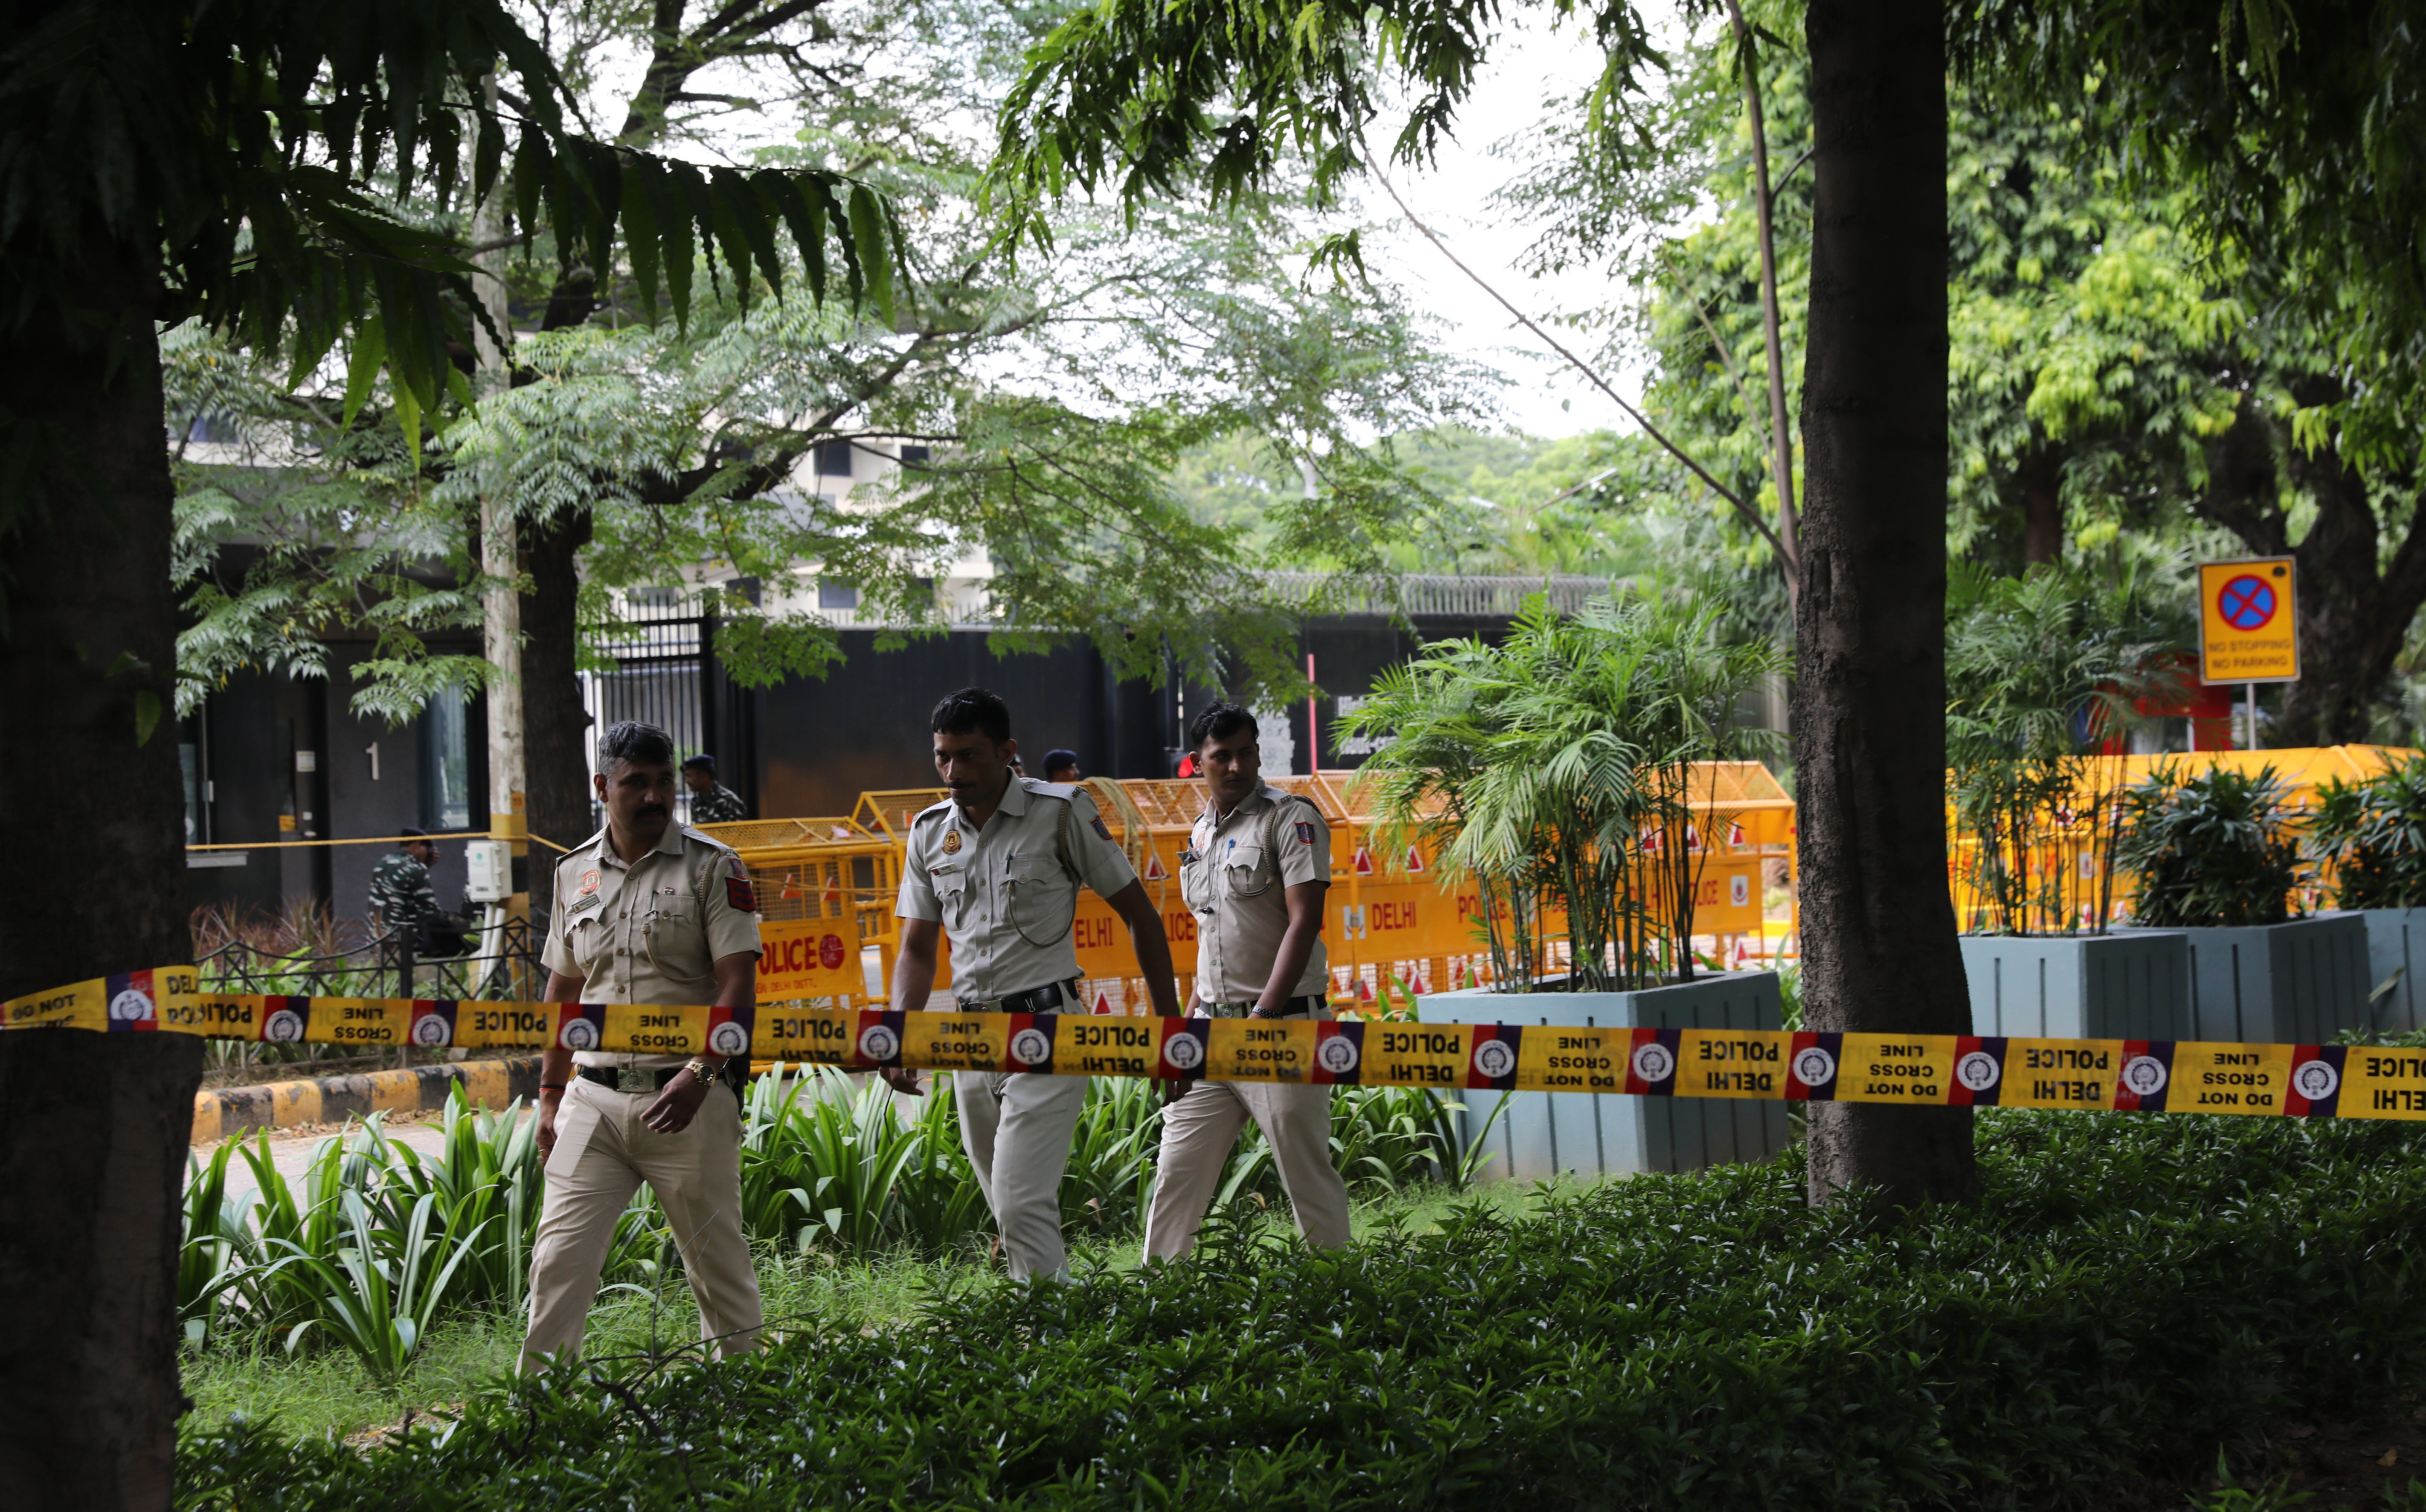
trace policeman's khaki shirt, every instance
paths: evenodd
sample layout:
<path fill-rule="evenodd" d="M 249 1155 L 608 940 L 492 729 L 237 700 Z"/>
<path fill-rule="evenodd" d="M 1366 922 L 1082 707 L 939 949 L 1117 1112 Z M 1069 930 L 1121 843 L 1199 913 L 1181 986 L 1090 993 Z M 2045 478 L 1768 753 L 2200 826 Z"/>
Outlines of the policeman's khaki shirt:
<path fill-rule="evenodd" d="M 1134 869 L 1101 819 L 1092 796 L 1079 787 L 1013 775 L 998 807 L 981 830 L 949 799 L 920 813 L 913 823 L 897 905 L 898 917 L 938 922 L 949 944 L 951 990 L 959 999 L 990 1000 L 1080 976 L 1072 930 L 1079 881 L 1107 900 L 1137 880 Z M 1065 835 L 1069 861 L 1079 873 L 1075 880 L 1061 859 Z"/>
<path fill-rule="evenodd" d="M 1193 826 L 1180 873 L 1183 899 L 1198 919 L 1198 970 L 1194 995 L 1203 1002 L 1254 1002 L 1266 987 L 1287 925 L 1286 886 L 1331 879 L 1331 843 L 1326 821 L 1312 802 L 1262 782 L 1224 818 L 1208 805 Z M 1290 997 L 1328 992 L 1327 949 L 1319 934 Z"/>
<path fill-rule="evenodd" d="M 753 888 L 743 862 L 730 849 L 695 830 L 670 822 L 656 846 L 628 867 L 616 854 L 605 830 L 566 854 L 555 867 L 555 903 L 542 962 L 551 970 L 582 976 L 586 1001 L 705 1006 L 715 1000 L 714 961 L 735 953 L 759 953 L 760 938 Z M 574 1059 L 583 1065 L 663 1069 L 685 1064 L 688 1056 L 577 1050 Z"/>

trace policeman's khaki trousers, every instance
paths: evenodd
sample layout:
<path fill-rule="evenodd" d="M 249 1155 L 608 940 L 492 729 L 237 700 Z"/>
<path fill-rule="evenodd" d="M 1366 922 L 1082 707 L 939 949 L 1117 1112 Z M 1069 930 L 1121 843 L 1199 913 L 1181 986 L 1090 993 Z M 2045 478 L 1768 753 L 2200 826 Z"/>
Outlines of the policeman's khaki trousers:
<path fill-rule="evenodd" d="M 548 1357 L 576 1354 L 620 1217 L 643 1179 L 652 1187 L 672 1229 L 701 1316 L 703 1338 L 724 1358 L 754 1350 L 763 1319 L 761 1299 L 741 1219 L 738 1157 L 741 1120 L 736 1099 L 725 1086 L 712 1087 L 689 1126 L 672 1134 L 649 1130 L 640 1119 L 657 1093 L 616 1093 L 575 1076 L 559 1108 L 557 1143 L 545 1165 L 544 1198 L 532 1255 L 528 1332 L 520 1359 L 524 1372 L 542 1368 Z"/>
<path fill-rule="evenodd" d="M 1348 1244 L 1350 1234 L 1348 1200 L 1342 1179 L 1332 1162 L 1330 1090 L 1328 1086 L 1199 1081 L 1165 1111 L 1156 1180 L 1146 1226 L 1143 1252 L 1146 1259 L 1176 1260 L 1191 1249 L 1233 1146 L 1250 1115 L 1261 1127 L 1271 1147 L 1301 1235 L 1315 1248 L 1338 1248 Z"/>
<path fill-rule="evenodd" d="M 955 1097 L 964 1147 L 996 1222 L 1012 1279 L 1067 1274 L 1067 1257 L 1062 1236 L 1059 1191 L 1075 1128 L 1082 1112 L 1090 1079 L 1039 1073 L 954 1072 Z"/>

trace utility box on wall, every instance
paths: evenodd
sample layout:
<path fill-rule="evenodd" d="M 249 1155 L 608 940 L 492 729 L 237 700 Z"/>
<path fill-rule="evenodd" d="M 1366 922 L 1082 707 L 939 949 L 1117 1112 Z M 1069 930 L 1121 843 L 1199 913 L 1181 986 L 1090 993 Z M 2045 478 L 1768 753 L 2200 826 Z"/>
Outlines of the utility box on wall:
<path fill-rule="evenodd" d="M 465 894 L 467 902 L 482 903 L 506 902 L 513 894 L 510 845 L 502 840 L 476 839 L 466 843 L 467 877 Z"/>

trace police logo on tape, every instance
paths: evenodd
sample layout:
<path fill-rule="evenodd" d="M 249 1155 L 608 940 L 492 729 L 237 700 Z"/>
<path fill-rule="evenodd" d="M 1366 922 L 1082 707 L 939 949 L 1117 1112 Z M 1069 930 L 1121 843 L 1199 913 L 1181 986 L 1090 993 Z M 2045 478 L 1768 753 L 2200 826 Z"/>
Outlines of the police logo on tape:
<path fill-rule="evenodd" d="M 2291 1085 L 2301 1096 L 2311 1101 L 2321 1101 L 2334 1097 L 2338 1088 L 2339 1075 L 2334 1066 L 2321 1059 L 2312 1059 L 2303 1063 L 2292 1071 Z"/>
<path fill-rule="evenodd" d="M 1807 1087 L 1815 1088 L 1827 1084 L 1836 1074 L 1836 1058 L 1825 1048 L 1811 1046 L 1796 1053 L 1791 1063 L 1791 1069 L 1796 1079 Z"/>
<path fill-rule="evenodd" d="M 1009 1048 L 1011 1058 L 1023 1065 L 1041 1065 L 1050 1060 L 1053 1049 L 1052 1037 L 1041 1030 L 1031 1027 L 1020 1031 L 1012 1036 Z"/>
<path fill-rule="evenodd" d="M 1983 1051 L 1974 1050 L 1964 1055 L 1957 1061 L 1954 1070 L 1955 1081 L 1972 1092 L 1983 1092 L 1996 1085 L 2001 1075 L 2001 1068 L 1997 1058 Z"/>
<path fill-rule="evenodd" d="M 897 1058 L 900 1049 L 899 1035 L 890 1027 L 880 1023 L 867 1026 L 859 1036 L 858 1046 L 862 1058 L 873 1062 L 886 1062 Z"/>
<path fill-rule="evenodd" d="M 414 1044 L 424 1048 L 439 1048 L 446 1046 L 451 1038 L 451 1028 L 445 1016 L 436 1013 L 428 1013 L 417 1018 L 412 1028 L 411 1036 Z"/>
<path fill-rule="evenodd" d="M 1325 1071 L 1335 1076 L 1347 1074 L 1355 1068 L 1360 1059 L 1360 1052 L 1355 1041 L 1345 1035 L 1335 1035 L 1320 1041 L 1316 1051 L 1317 1064 Z"/>
<path fill-rule="evenodd" d="M 2133 1057 L 2125 1064 L 2120 1073 L 2120 1080 L 2125 1089 L 2139 1097 L 2150 1097 L 2163 1090 L 2169 1079 L 2164 1062 L 2145 1054 Z"/>
<path fill-rule="evenodd" d="M 1182 1032 L 1173 1034 L 1162 1046 L 1162 1060 L 1171 1066 L 1183 1072 L 1195 1069 L 1204 1064 L 1205 1056 L 1204 1044 L 1192 1033 Z"/>
<path fill-rule="evenodd" d="M 1505 1076 L 1514 1068 L 1516 1052 L 1506 1041 L 1494 1038 L 1477 1042 L 1473 1053 L 1473 1065 L 1479 1074 L 1488 1079 L 1496 1079 Z"/>
<path fill-rule="evenodd" d="M 1675 1057 L 1666 1046 L 1654 1041 L 1635 1047 L 1630 1059 L 1631 1066 L 1636 1076 L 1645 1082 L 1658 1082 L 1669 1080 L 1676 1069 Z"/>
<path fill-rule="evenodd" d="M 600 1033 L 597 1026 L 585 1017 L 577 1017 L 566 1020 L 559 1031 L 558 1043 L 562 1048 L 576 1051 L 594 1050 L 600 1043 Z"/>
<path fill-rule="evenodd" d="M 739 1022 L 728 1019 L 714 1026 L 707 1034 L 707 1048 L 711 1052 L 727 1057 L 738 1056 L 747 1052 L 750 1043 L 749 1031 Z"/>
<path fill-rule="evenodd" d="M 137 988 L 129 987 L 113 996 L 108 1004 L 108 1017 L 117 1022 L 139 1022 L 151 1019 L 154 1012 L 154 1005 L 151 996 Z"/>
<path fill-rule="evenodd" d="M 302 1040 L 305 1027 L 303 1016 L 293 1009 L 282 1008 L 269 1015 L 264 1022 L 263 1036 L 266 1041 L 281 1043 L 293 1043 Z"/>

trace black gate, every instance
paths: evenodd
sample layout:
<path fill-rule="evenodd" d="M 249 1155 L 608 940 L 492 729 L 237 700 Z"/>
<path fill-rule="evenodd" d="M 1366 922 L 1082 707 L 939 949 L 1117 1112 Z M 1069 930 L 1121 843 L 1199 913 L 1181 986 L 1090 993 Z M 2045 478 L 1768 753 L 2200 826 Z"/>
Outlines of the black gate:
<path fill-rule="evenodd" d="M 591 721 L 590 764 L 595 772 L 595 734 L 615 722 L 639 719 L 669 732 L 681 758 L 704 752 L 717 757 L 719 781 L 739 794 L 753 818 L 758 812 L 759 778 L 754 695 L 729 677 L 715 654 L 718 619 L 712 609 L 687 593 L 639 589 L 623 608 L 621 621 L 602 640 L 599 649 L 615 663 L 611 669 L 580 673 L 586 709 Z M 689 823 L 687 792 L 676 818 Z"/>

